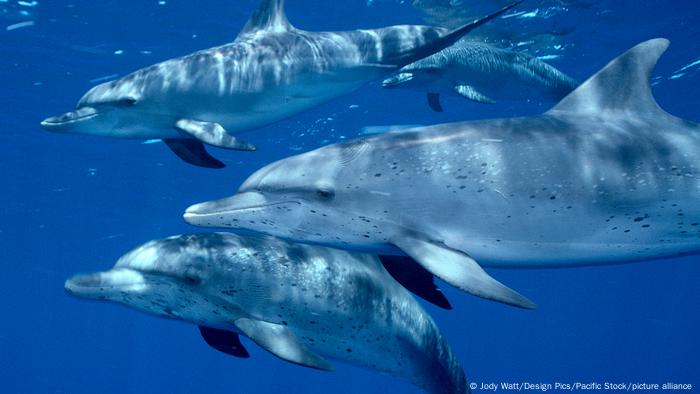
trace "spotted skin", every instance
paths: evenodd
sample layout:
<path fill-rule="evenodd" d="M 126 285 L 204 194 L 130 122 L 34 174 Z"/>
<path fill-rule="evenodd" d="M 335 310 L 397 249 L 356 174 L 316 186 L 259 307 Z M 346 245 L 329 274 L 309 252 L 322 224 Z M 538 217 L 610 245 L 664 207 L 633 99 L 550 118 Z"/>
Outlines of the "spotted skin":
<path fill-rule="evenodd" d="M 669 44 L 665 39 L 648 40 L 620 56 L 548 112 L 541 116 L 457 123 L 418 128 L 328 146 L 273 163 L 250 176 L 233 197 L 191 206 L 184 217 L 191 224 L 261 232 L 297 241 L 371 252 L 404 254 L 408 251 L 397 247 L 395 240 L 408 237 L 467 254 L 482 266 L 531 267 L 607 264 L 700 253 L 700 127 L 695 123 L 672 116 L 659 108 L 651 94 L 649 79 L 655 63 Z"/>
<path fill-rule="evenodd" d="M 480 42 L 470 41 L 465 39 L 433 55 L 402 67 L 396 75 L 384 80 L 383 87 L 411 89 L 436 94 L 455 94 L 459 87 L 468 87 L 470 91 L 478 93 L 471 100 L 489 103 L 518 100 L 540 100 L 558 102 L 578 86 L 577 82 L 554 67 L 528 54 L 505 50 Z"/>
<path fill-rule="evenodd" d="M 177 236 L 147 243 L 125 254 L 109 272 L 75 276 L 66 282 L 66 289 L 76 296 L 118 302 L 155 315 L 183 320 L 199 325 L 242 333 L 234 323 L 237 319 L 244 318 L 282 325 L 290 330 L 310 350 L 322 356 L 369 368 L 384 373 L 408 379 L 430 393 L 468 393 L 466 379 L 460 365 L 433 321 L 408 292 L 391 278 L 374 256 L 314 246 L 290 243 L 270 237 L 242 237 L 228 232 Z"/>
<path fill-rule="evenodd" d="M 79 100 L 76 111 L 45 119 L 41 124 L 50 131 L 135 139 L 196 139 L 196 135 L 189 134 L 175 126 L 180 121 L 211 124 L 204 128 L 220 133 L 199 141 L 226 149 L 251 150 L 251 146 L 240 141 L 232 144 L 217 144 L 211 142 L 228 140 L 222 133 L 237 134 L 267 125 L 301 112 L 348 93 L 411 62 L 445 48 L 473 29 L 500 15 L 513 5 L 457 29 L 412 25 L 393 26 L 375 29 L 334 32 L 310 32 L 294 28 L 285 18 L 282 0 L 262 0 L 260 7 L 235 41 L 149 66 L 117 80 L 95 86 Z"/>

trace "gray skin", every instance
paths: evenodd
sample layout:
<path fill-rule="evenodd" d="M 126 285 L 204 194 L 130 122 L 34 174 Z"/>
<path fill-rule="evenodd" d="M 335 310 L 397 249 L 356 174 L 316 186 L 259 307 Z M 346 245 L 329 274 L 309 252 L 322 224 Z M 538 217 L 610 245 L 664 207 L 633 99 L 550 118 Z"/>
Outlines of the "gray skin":
<path fill-rule="evenodd" d="M 407 64 L 436 52 L 454 43 L 465 34 L 501 14 L 514 5 L 454 30 L 429 26 L 405 25 L 376 29 L 339 32 L 309 32 L 294 28 L 287 20 L 283 8 L 284 0 L 262 0 L 261 4 L 237 38 L 232 43 L 194 53 L 147 67 L 117 80 L 101 84 L 88 91 L 79 101 L 76 110 L 44 120 L 41 125 L 50 131 L 135 139 L 163 139 L 182 160 L 198 166 L 219 168 L 225 165 L 208 154 L 202 144 L 237 150 L 255 150 L 254 146 L 238 139 L 234 135 L 278 121 L 350 92 Z"/>
<path fill-rule="evenodd" d="M 110 271 L 72 277 L 64 285 L 68 292 L 79 297 L 117 302 L 157 316 L 182 320 L 202 326 L 243 335 L 280 358 L 304 366 L 325 370 L 333 370 L 326 357 L 373 369 L 379 372 L 405 378 L 430 393 L 469 393 L 462 368 L 431 318 L 404 288 L 389 275 L 375 256 L 310 245 L 294 244 L 270 237 L 243 237 L 228 232 L 177 236 L 149 242 L 125 254 Z"/>
<path fill-rule="evenodd" d="M 670 42 L 664 39 L 645 41 L 618 57 L 545 114 L 539 116 L 455 123 L 426 127 L 331 145 L 270 164 L 248 178 L 233 197 L 190 206 L 183 217 L 191 224 L 261 232 L 297 241 L 370 252 L 406 254 L 446 282 L 479 296 L 523 307 L 535 306 L 489 277 L 479 266 L 510 267 L 555 267 L 618 263 L 700 253 L 700 126 L 662 111 L 652 97 L 649 80 L 655 64 Z"/>
<path fill-rule="evenodd" d="M 440 94 L 455 94 L 475 102 L 490 104 L 503 100 L 534 100 L 543 99 L 556 102 L 563 98 L 578 86 L 577 82 L 554 67 L 538 59 L 527 54 L 500 49 L 484 43 L 463 40 L 439 52 L 401 68 L 397 74 L 383 81 L 383 88 L 401 88 L 422 91 L 428 93 L 429 106 L 436 111 L 443 111 L 438 98 Z"/>

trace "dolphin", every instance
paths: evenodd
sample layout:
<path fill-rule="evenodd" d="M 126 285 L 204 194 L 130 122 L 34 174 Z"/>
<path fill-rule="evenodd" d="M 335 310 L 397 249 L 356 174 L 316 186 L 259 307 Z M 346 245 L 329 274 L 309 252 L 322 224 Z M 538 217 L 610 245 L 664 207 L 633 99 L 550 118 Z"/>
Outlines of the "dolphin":
<path fill-rule="evenodd" d="M 40 125 L 51 131 L 136 139 L 161 139 L 181 159 L 193 165 L 219 169 L 225 165 L 207 153 L 203 144 L 234 150 L 255 150 L 255 146 L 238 139 L 234 135 L 278 121 L 350 92 L 403 66 L 447 47 L 472 30 L 502 14 L 517 4 L 513 4 L 495 13 L 453 30 L 436 27 L 409 25 L 392 26 L 378 29 L 337 32 L 309 32 L 295 28 L 288 21 L 283 10 L 284 0 L 263 0 L 234 42 L 146 67 L 120 79 L 95 86 L 80 99 L 76 110 L 43 120 Z"/>
<path fill-rule="evenodd" d="M 468 393 L 467 381 L 460 364 L 432 319 L 403 287 L 390 276 L 375 256 L 310 245 L 294 244 L 270 237 L 243 237 L 229 232 L 175 236 L 146 243 L 123 255 L 110 271 L 75 276 L 65 282 L 65 289 L 71 294 L 79 297 L 117 302 L 158 316 L 186 321 L 198 325 L 205 341 L 215 349 L 237 357 L 250 357 L 238 335 L 243 335 L 259 346 L 283 360 L 303 366 L 323 370 L 333 370 L 329 358 L 373 369 L 379 372 L 407 379 L 430 393 Z"/>
<path fill-rule="evenodd" d="M 327 146 L 273 163 L 252 174 L 232 197 L 190 206 L 183 216 L 190 224 L 262 232 L 291 240 L 369 252 L 410 256 L 434 275 L 459 288 L 482 297 L 522 307 L 534 307 L 531 301 L 494 280 L 481 267 L 554 267 L 619 263 L 700 253 L 700 126 L 662 111 L 652 96 L 649 80 L 655 64 L 670 43 L 664 39 L 655 39 L 639 44 L 615 59 L 547 112 L 538 116 L 444 124 L 385 134 Z"/>
<path fill-rule="evenodd" d="M 525 100 L 542 98 L 557 102 L 563 98 L 578 86 L 577 82 L 554 67 L 528 54 L 505 50 L 484 43 L 463 40 L 430 56 L 403 67 L 394 75 L 383 81 L 383 88 L 406 88 L 427 92 L 427 97 L 430 108 L 437 112 L 442 112 L 440 93 L 455 94 L 478 103 L 494 104 L 498 100 Z"/>

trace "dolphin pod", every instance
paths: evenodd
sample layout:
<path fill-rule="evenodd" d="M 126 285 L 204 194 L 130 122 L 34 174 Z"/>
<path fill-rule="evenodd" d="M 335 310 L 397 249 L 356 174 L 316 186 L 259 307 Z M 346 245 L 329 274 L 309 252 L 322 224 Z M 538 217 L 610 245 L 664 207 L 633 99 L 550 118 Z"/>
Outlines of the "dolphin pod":
<path fill-rule="evenodd" d="M 526 308 L 535 307 L 531 301 L 490 277 L 481 267 L 554 267 L 616 263 L 700 253 L 700 126 L 664 112 L 654 101 L 649 83 L 652 70 L 669 43 L 665 38 L 641 43 L 615 59 L 545 114 L 539 116 L 453 123 L 407 130 L 331 145 L 272 163 L 249 176 L 233 197 L 189 206 L 183 217 L 193 225 L 259 232 L 291 240 L 373 253 L 407 255 L 447 283 L 481 297 Z"/>
<path fill-rule="evenodd" d="M 110 271 L 75 276 L 64 283 L 66 290 L 75 296 L 116 302 L 162 317 L 179 319 L 198 325 L 205 341 L 215 349 L 237 357 L 248 358 L 249 354 L 239 339 L 239 334 L 283 360 L 304 366 L 324 370 L 334 369 L 326 357 L 336 359 L 407 379 L 430 393 L 469 393 L 463 369 L 431 318 L 401 285 L 395 282 L 376 257 L 316 246 L 290 243 L 270 237 L 242 237 L 228 232 L 177 236 L 149 242 L 125 254 Z"/>
<path fill-rule="evenodd" d="M 397 74 L 383 81 L 383 88 L 407 88 L 426 92 L 429 106 L 436 112 L 442 112 L 439 94 L 446 93 L 454 94 L 478 103 L 492 104 L 501 99 L 534 99 L 538 98 L 549 99 L 555 102 L 560 100 L 577 87 L 577 82 L 554 67 L 528 54 L 504 50 L 484 43 L 469 41 L 463 39 L 455 44 L 423 59 L 402 67 Z"/>
<path fill-rule="evenodd" d="M 337 32 L 311 32 L 294 28 L 284 14 L 284 0 L 264 0 L 234 41 L 225 45 L 200 51 L 139 70 L 120 79 L 95 86 L 81 98 L 75 111 L 41 121 L 41 126 L 50 131 L 135 139 L 161 139 L 181 159 L 193 165 L 219 169 L 225 165 L 205 151 L 204 144 L 226 149 L 251 151 L 257 147 L 238 138 L 236 134 L 264 126 L 306 110 L 354 90 L 401 67 L 445 48 L 476 28 L 502 14 L 517 4 L 510 5 L 493 14 L 452 30 L 438 27 L 411 25 L 392 26 L 378 29 Z"/>
<path fill-rule="evenodd" d="M 230 228 L 234 233 L 182 235 L 146 243 L 122 256 L 111 270 L 72 277 L 64 286 L 74 296 L 117 302 L 162 317 L 179 319 L 197 325 L 205 342 L 217 350 L 239 358 L 249 357 L 241 335 L 284 361 L 322 370 L 332 370 L 331 358 L 407 379 L 430 393 L 470 393 L 464 371 L 437 327 L 408 290 L 442 308 L 452 308 L 433 280 L 435 276 L 473 295 L 520 307 L 535 308 L 535 303 L 491 277 L 482 267 L 541 267 L 608 264 L 698 253 L 700 249 L 700 158 L 700 126 L 662 111 L 652 97 L 649 76 L 669 42 L 660 38 L 641 43 L 618 57 L 542 115 L 417 127 L 331 145 L 270 164 L 251 175 L 233 197 L 189 206 L 183 217 L 192 225 Z M 41 122 L 47 130 L 139 139 L 161 139 L 183 160 L 194 165 L 219 169 L 224 164 L 210 155 L 203 145 L 250 151 L 256 147 L 236 137 L 239 133 L 277 121 L 351 91 L 365 83 L 398 71 L 386 84 L 428 83 L 432 109 L 441 109 L 435 84 L 478 102 L 493 102 L 490 86 L 477 86 L 485 75 L 464 73 L 472 65 L 482 63 L 505 65 L 488 71 L 490 77 L 536 80 L 558 99 L 576 83 L 535 59 L 473 44 L 471 53 L 448 48 L 441 54 L 459 62 L 452 70 L 429 55 L 448 47 L 468 32 L 507 11 L 517 3 L 454 30 L 422 26 L 401 26 L 342 32 L 309 32 L 293 28 L 283 13 L 283 0 L 264 0 L 234 42 L 145 68 L 118 80 L 96 86 L 81 99 L 76 110 Z"/>

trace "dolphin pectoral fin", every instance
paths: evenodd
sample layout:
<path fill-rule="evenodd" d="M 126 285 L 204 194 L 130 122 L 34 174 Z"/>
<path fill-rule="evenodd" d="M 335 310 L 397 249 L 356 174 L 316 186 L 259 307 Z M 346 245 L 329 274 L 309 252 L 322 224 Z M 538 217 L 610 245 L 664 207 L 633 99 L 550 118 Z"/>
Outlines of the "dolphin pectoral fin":
<path fill-rule="evenodd" d="M 236 357 L 245 358 L 249 358 L 250 356 L 246 349 L 240 341 L 239 335 L 233 332 L 204 326 L 199 326 L 200 333 L 207 344 L 219 351 Z"/>
<path fill-rule="evenodd" d="M 380 255 L 378 257 L 384 267 L 396 281 L 412 293 L 441 308 L 451 310 L 452 308 L 451 304 L 439 288 L 434 282 L 434 276 L 417 262 L 408 256 L 398 256 Z"/>
<path fill-rule="evenodd" d="M 496 101 L 482 94 L 475 89 L 471 86 L 467 85 L 456 85 L 454 88 L 455 93 L 467 99 L 478 103 L 487 104 L 495 104 Z"/>
<path fill-rule="evenodd" d="M 296 336 L 289 328 L 283 325 L 256 320 L 249 318 L 239 318 L 234 323 L 245 335 L 257 344 L 274 355 L 286 361 L 303 366 L 323 370 L 329 371 L 333 370 L 332 365 L 322 357 L 308 349 Z"/>
<path fill-rule="evenodd" d="M 227 132 L 219 123 L 199 121 L 188 119 L 180 119 L 175 124 L 176 129 L 204 143 L 217 147 L 226 149 L 251 151 L 256 150 L 255 146 L 239 140 Z"/>
<path fill-rule="evenodd" d="M 438 93 L 427 93 L 427 98 L 428 104 L 431 109 L 436 112 L 443 112 L 443 109 L 441 105 L 440 98 L 440 94 Z"/>
<path fill-rule="evenodd" d="M 208 168 L 222 168 L 226 165 L 212 156 L 206 151 L 202 143 L 198 141 L 189 139 L 167 139 L 163 141 L 179 158 L 188 163 L 196 166 Z"/>
<path fill-rule="evenodd" d="M 487 274 L 476 261 L 465 253 L 450 248 L 443 244 L 412 236 L 405 236 L 394 240 L 392 243 L 418 262 L 427 270 L 439 278 L 454 286 L 479 297 L 523 308 L 532 309 L 536 308 L 536 304 L 520 294 L 508 288 Z"/>

